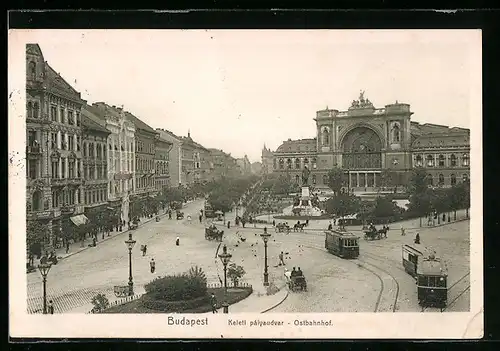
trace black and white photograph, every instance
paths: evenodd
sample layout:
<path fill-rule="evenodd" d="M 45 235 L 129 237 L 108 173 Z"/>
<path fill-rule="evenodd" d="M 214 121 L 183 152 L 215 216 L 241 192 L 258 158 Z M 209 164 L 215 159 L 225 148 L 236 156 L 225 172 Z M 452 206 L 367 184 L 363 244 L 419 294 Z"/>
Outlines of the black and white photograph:
<path fill-rule="evenodd" d="M 482 326 L 483 289 L 482 262 L 481 30 L 9 30 L 9 253 L 11 266 L 9 290 L 11 326 L 18 336 L 113 337 L 166 337 L 181 334 L 186 337 L 386 337 L 464 337 L 474 323 L 473 336 L 479 337 Z"/>

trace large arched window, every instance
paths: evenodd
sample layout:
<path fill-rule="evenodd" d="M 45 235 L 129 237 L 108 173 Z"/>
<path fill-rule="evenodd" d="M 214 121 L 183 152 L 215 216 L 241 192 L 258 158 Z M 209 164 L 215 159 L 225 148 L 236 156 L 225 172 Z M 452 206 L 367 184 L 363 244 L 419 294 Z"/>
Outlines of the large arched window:
<path fill-rule="evenodd" d="M 35 212 L 36 211 L 42 210 L 42 203 L 41 192 L 38 190 L 34 192 L 32 196 L 32 208 Z"/>
<path fill-rule="evenodd" d="M 27 116 L 28 118 L 32 118 L 33 116 L 33 106 L 31 102 L 28 102 L 27 105 Z"/>
<path fill-rule="evenodd" d="M 450 166 L 455 167 L 457 164 L 457 159 L 455 155 L 453 153 L 450 157 Z"/>
<path fill-rule="evenodd" d="M 444 176 L 443 174 L 439 174 L 438 179 L 438 184 L 439 186 L 443 186 L 444 184 Z"/>
<path fill-rule="evenodd" d="M 427 181 L 429 186 L 433 186 L 433 178 L 431 174 L 428 174 L 427 177 Z"/>
<path fill-rule="evenodd" d="M 432 155 L 428 155 L 426 159 L 427 168 L 428 167 L 434 167 L 434 156 Z"/>
<path fill-rule="evenodd" d="M 284 159 L 279 159 L 279 169 L 284 169 Z"/>
<path fill-rule="evenodd" d="M 322 136 L 323 144 L 324 146 L 328 146 L 330 144 L 329 135 L 329 131 L 327 127 L 324 127 L 322 132 Z"/>
<path fill-rule="evenodd" d="M 295 183 L 298 184 L 299 184 L 300 179 L 299 175 L 296 175 L 295 178 Z"/>
<path fill-rule="evenodd" d="M 287 168 L 290 169 L 292 168 L 292 161 L 289 157 L 289 159 L 287 159 Z"/>
<path fill-rule="evenodd" d="M 32 79 L 36 79 L 36 63 L 34 61 L 30 61 L 29 64 L 29 74 L 31 78 Z"/>
<path fill-rule="evenodd" d="M 323 177 L 323 184 L 326 185 L 328 184 L 328 176 L 327 175 L 323 175 L 322 179 Z"/>
<path fill-rule="evenodd" d="M 415 158 L 416 166 L 418 167 L 422 167 L 423 165 L 423 159 L 421 155 L 417 155 Z"/>
<path fill-rule="evenodd" d="M 297 158 L 295 160 L 295 167 L 296 169 L 300 169 L 300 160 L 301 159 Z"/>
<path fill-rule="evenodd" d="M 442 155 L 439 155 L 438 160 L 439 167 L 445 167 L 445 159 L 444 155 L 440 154 Z"/>
<path fill-rule="evenodd" d="M 462 158 L 462 162 L 463 166 L 469 166 L 469 158 L 468 154 L 463 154 Z"/>
<path fill-rule="evenodd" d="M 456 176 L 455 174 L 451 174 L 450 177 L 450 183 L 452 186 L 456 185 Z"/>

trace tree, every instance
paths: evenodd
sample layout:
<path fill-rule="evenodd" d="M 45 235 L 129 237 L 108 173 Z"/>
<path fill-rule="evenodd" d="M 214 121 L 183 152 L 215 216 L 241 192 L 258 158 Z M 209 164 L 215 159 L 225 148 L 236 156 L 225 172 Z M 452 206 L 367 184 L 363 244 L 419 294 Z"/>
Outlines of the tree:
<path fill-rule="evenodd" d="M 427 173 L 425 169 L 421 167 L 418 167 L 414 169 L 410 179 L 410 188 L 409 186 L 410 197 L 409 210 L 417 214 L 420 218 L 420 226 L 422 226 L 422 216 L 426 216 L 431 212 L 432 208 L 432 197 L 433 199 L 432 191 L 428 186 Z"/>
<path fill-rule="evenodd" d="M 27 222 L 27 230 L 26 234 L 27 246 L 30 252 L 35 255 L 40 256 L 42 252 L 41 253 L 42 248 L 41 246 L 44 241 L 49 235 L 49 230 L 47 225 L 43 225 L 40 221 L 35 220 L 31 220 Z"/>
<path fill-rule="evenodd" d="M 98 313 L 108 308 L 110 304 L 109 301 L 105 295 L 101 293 L 100 293 L 93 297 L 91 301 L 93 305 L 94 306 L 93 311 Z"/>
<path fill-rule="evenodd" d="M 412 195 L 416 195 L 425 193 L 428 189 L 428 182 L 427 173 L 425 169 L 421 167 L 418 167 L 414 169 L 410 179 L 410 194 Z"/>
<path fill-rule="evenodd" d="M 395 214 L 399 212 L 397 205 L 391 198 L 387 197 L 379 197 L 381 196 L 377 197 L 375 201 L 375 205 L 371 213 L 374 217 L 378 218 L 391 217 L 395 215 Z"/>
<path fill-rule="evenodd" d="M 227 276 L 233 283 L 234 287 L 238 287 L 238 282 L 245 274 L 246 273 L 243 267 L 235 264 L 236 263 L 231 263 L 228 268 L 227 272 Z"/>
<path fill-rule="evenodd" d="M 327 176 L 328 178 L 328 185 L 335 195 L 336 195 L 340 194 L 343 184 L 344 173 L 343 170 L 337 167 L 335 167 L 330 170 L 329 171 Z"/>
<path fill-rule="evenodd" d="M 389 170 L 385 169 L 380 173 L 380 186 L 384 188 L 387 188 L 392 186 L 395 185 L 395 173 Z"/>
<path fill-rule="evenodd" d="M 361 206 L 359 198 L 351 194 L 341 194 L 329 198 L 326 202 L 326 211 L 330 214 L 334 214 L 337 216 L 341 217 L 352 214 L 359 213 Z"/>

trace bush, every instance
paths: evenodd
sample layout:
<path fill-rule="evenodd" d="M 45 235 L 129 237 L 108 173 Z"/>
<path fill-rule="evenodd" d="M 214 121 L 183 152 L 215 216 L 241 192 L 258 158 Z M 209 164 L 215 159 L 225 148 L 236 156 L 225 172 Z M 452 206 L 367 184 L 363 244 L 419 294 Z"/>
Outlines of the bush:
<path fill-rule="evenodd" d="M 91 301 L 94 307 L 93 310 L 96 312 L 100 312 L 104 310 L 110 306 L 109 301 L 105 295 L 101 293 L 100 293 L 93 297 Z"/>
<path fill-rule="evenodd" d="M 156 299 L 159 299 L 169 301 L 177 301 L 194 299 L 205 295 L 207 291 L 206 280 L 198 276 L 192 277 L 187 274 L 180 274 L 182 275 L 167 276 L 158 278 L 145 285 L 145 289 L 148 294 Z"/>
<path fill-rule="evenodd" d="M 195 308 L 209 303 L 210 297 L 207 293 L 203 296 L 192 299 L 181 300 L 175 301 L 166 301 L 147 294 L 141 297 L 140 302 L 143 307 L 153 310 L 157 311 L 168 312 L 182 312 L 186 310 Z"/>

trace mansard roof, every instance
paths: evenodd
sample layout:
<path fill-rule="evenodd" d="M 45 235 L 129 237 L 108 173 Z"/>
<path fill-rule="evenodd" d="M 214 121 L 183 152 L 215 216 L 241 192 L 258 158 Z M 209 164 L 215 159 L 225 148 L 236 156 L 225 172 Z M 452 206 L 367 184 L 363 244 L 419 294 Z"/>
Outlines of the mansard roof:
<path fill-rule="evenodd" d="M 79 101 L 81 100 L 81 94 L 74 89 L 69 83 L 46 62 L 45 63 L 45 78 L 48 88 L 49 86 L 50 91 L 56 94 L 69 99 Z"/>
<path fill-rule="evenodd" d="M 82 125 L 88 129 L 107 133 L 111 133 L 105 127 L 104 118 L 99 110 L 88 105 L 84 105 L 81 111 L 82 113 Z"/>
<path fill-rule="evenodd" d="M 135 125 L 137 129 L 141 129 L 147 131 L 147 132 L 156 133 L 156 131 L 151 127 L 140 119 L 131 113 L 127 111 L 125 111 L 125 114 L 128 119 Z"/>
<path fill-rule="evenodd" d="M 316 138 L 311 139 L 304 139 L 294 140 L 288 139 L 290 140 L 285 141 L 277 148 L 276 153 L 285 153 L 308 152 L 317 152 L 316 143 Z"/>

